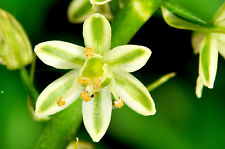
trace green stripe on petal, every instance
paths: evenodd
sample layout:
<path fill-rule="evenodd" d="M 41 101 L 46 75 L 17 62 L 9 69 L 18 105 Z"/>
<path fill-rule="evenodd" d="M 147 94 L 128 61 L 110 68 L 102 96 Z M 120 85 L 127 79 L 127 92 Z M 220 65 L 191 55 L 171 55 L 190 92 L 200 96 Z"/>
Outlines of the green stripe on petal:
<path fill-rule="evenodd" d="M 131 45 L 123 45 L 125 46 L 120 46 L 113 49 L 106 54 L 104 56 L 104 62 L 108 64 L 111 68 L 121 69 L 128 72 L 132 72 L 137 70 L 141 68 L 145 65 L 149 58 L 151 54 L 151 50 L 143 46 Z"/>
<path fill-rule="evenodd" d="M 90 0 L 73 0 L 70 4 L 68 8 L 68 17 L 70 22 L 76 23 L 80 23 L 85 21 L 91 13 L 91 10 L 92 6 L 90 2 Z"/>
<path fill-rule="evenodd" d="M 154 115 L 156 111 L 154 102 L 149 93 L 147 89 L 140 81 L 130 74 L 126 72 L 113 72 L 114 77 L 115 81 L 115 87 L 118 94 L 124 101 L 129 107 L 138 113 L 146 116 L 149 115 Z"/>
<path fill-rule="evenodd" d="M 91 3 L 95 5 L 102 5 L 107 3 L 111 1 L 112 0 L 90 0 Z"/>
<path fill-rule="evenodd" d="M 108 89 L 109 88 L 105 88 L 100 91 L 101 92 L 95 93 L 97 94 L 91 101 L 87 102 L 85 102 L 83 101 L 82 109 L 83 115 L 83 119 L 85 127 L 93 140 L 93 141 L 97 142 L 102 138 L 106 131 L 109 125 L 111 117 L 112 106 L 111 95 Z"/>
<path fill-rule="evenodd" d="M 79 84 L 77 82 L 78 70 L 74 70 L 69 72 L 63 76 L 52 83 L 44 89 L 44 90 L 40 95 L 36 103 L 36 114 L 40 116 L 46 116 L 51 115 L 66 108 L 67 107 L 77 99 L 79 98 L 81 92 L 81 88 Z M 64 100 L 66 105 L 58 106 L 57 102 L 61 97 L 63 102 Z"/>
<path fill-rule="evenodd" d="M 204 42 L 202 48 L 200 52 L 199 67 L 199 74 L 202 79 L 203 82 L 205 86 L 206 86 L 209 88 L 213 88 L 214 83 L 216 75 L 218 59 L 218 45 L 217 40 L 213 34 L 207 34 L 205 37 Z"/>
<path fill-rule="evenodd" d="M 35 51 L 38 57 L 46 64 L 53 67 L 60 69 L 70 69 L 81 68 L 85 61 L 85 57 L 83 52 L 84 50 L 84 48 L 80 46 L 66 42 L 60 41 L 49 41 L 38 44 L 36 47 L 35 45 Z"/>
<path fill-rule="evenodd" d="M 91 48 L 93 48 L 96 53 L 103 55 L 106 51 L 110 49 L 111 43 L 111 27 L 108 21 L 103 15 L 99 14 L 92 14 L 84 23 L 83 30 L 83 34 L 86 47 Z"/>

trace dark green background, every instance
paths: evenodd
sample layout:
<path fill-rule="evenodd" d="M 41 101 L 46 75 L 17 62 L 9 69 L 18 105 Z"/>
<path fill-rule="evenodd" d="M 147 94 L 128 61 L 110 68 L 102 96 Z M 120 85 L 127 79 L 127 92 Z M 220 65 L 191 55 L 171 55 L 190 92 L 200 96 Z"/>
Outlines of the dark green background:
<path fill-rule="evenodd" d="M 210 90 L 205 88 L 201 99 L 197 99 L 195 95 L 195 83 L 198 73 L 198 56 L 193 55 L 191 44 L 191 32 L 172 28 L 167 25 L 159 15 L 155 15 L 149 20 L 136 35 L 130 43 L 143 45 L 149 47 L 153 53 L 147 65 L 143 69 L 133 74 L 138 78 L 146 85 L 164 74 L 172 71 L 177 72 L 177 76 L 159 88 L 150 93 L 156 104 L 157 112 L 155 116 L 145 117 L 137 114 L 126 107 L 113 111 L 110 126 L 106 134 L 100 143 L 94 144 L 99 148 L 109 148 L 170 149 L 225 149 L 225 100 L 225 61 L 220 55 L 217 76 L 214 89 Z M 0 149 L 32 149 L 40 136 L 45 124 L 39 122 L 35 122 L 30 116 L 27 106 L 27 94 L 19 75 L 19 71 L 9 71 L 4 67 L 0 65 L 0 90 L 5 92 L 0 94 Z M 76 25 L 70 24 L 67 20 L 66 13 L 69 0 L 0 0 L 0 7 L 12 13 L 22 24 L 30 37 L 33 46 L 38 43 L 44 41 L 57 39 L 72 42 L 78 44 L 83 45 L 82 32 L 82 25 Z M 224 1 L 222 0 L 173 0 L 205 20 L 210 20 Z M 35 84 L 41 92 L 48 84 L 61 75 L 63 73 L 44 65 L 38 60 Z M 92 142 L 83 126 L 77 135 L 81 140 Z"/>

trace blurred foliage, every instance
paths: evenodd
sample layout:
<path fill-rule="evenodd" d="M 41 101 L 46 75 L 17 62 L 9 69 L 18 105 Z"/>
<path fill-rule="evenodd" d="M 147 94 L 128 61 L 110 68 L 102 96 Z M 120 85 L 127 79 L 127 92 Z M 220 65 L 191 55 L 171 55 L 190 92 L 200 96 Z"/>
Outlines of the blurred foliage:
<path fill-rule="evenodd" d="M 225 64 L 220 56 L 220 60 L 214 90 L 204 89 L 204 94 L 201 99 L 197 99 L 194 92 L 195 85 L 193 81 L 197 75 L 191 75 L 197 71 L 196 61 L 191 61 L 198 58 L 193 56 L 187 63 L 187 66 L 182 66 L 183 72 L 187 75 L 178 75 L 170 81 L 155 90 L 151 93 L 156 103 L 157 113 L 155 116 L 145 117 L 139 115 L 125 107 L 119 110 L 113 110 L 112 115 L 112 120 L 107 134 L 100 143 L 94 145 L 98 148 L 117 148 L 115 147 L 147 149 L 145 148 L 166 149 L 206 149 L 210 148 L 221 149 L 225 148 L 225 120 L 224 116 L 225 112 L 224 89 Z M 9 71 L 1 65 L 0 70 L 0 98 L 1 102 L 0 117 L 0 128 L 2 128 L 0 139 L 0 148 L 5 149 L 31 149 L 39 138 L 42 132 L 44 123 L 35 122 L 31 117 L 27 107 L 27 93 L 20 78 L 18 71 Z M 33 44 L 46 39 L 57 39 L 71 41 L 82 44 L 81 36 L 82 26 L 69 24 L 66 19 L 66 10 L 70 0 L 0 0 L 0 7 L 12 13 L 24 27 Z M 206 20 L 210 19 L 225 0 L 172 0 Z M 55 70 L 38 63 L 37 80 L 36 84 L 41 91 L 45 86 L 56 78 L 55 74 L 59 75 Z M 140 73 L 135 73 L 142 82 L 146 85 L 152 81 L 150 79 L 159 77 L 158 72 L 151 71 L 147 71 L 144 75 Z M 77 136 L 82 140 L 91 141 L 91 140 L 82 126 Z M 65 17 L 61 20 L 66 21 L 57 25 L 57 19 L 61 17 Z M 62 10 L 59 6 L 53 9 L 54 5 L 63 3 Z M 68 27 L 74 31 L 63 30 L 62 27 Z M 153 51 L 153 60 L 156 56 L 160 61 L 160 55 L 155 55 Z M 54 16 L 55 20 L 48 20 L 48 16 Z M 48 73 L 48 76 L 43 75 L 46 69 Z M 176 53 L 178 54 L 172 58 L 179 57 L 180 53 Z M 48 28 L 53 28 L 50 32 Z M 150 57 L 150 64 L 152 59 Z"/>

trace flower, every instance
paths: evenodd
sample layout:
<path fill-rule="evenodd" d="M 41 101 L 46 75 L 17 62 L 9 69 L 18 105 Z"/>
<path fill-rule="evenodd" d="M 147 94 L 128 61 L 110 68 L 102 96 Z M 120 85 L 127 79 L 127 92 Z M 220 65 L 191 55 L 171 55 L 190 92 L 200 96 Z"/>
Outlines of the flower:
<path fill-rule="evenodd" d="M 170 26 L 181 29 L 186 29 L 195 31 L 192 37 L 192 44 L 194 49 L 194 53 L 199 53 L 199 75 L 197 79 L 196 90 L 196 94 L 199 99 L 202 95 L 202 90 L 204 86 L 205 86 L 211 89 L 213 88 L 216 76 L 217 71 L 218 57 L 219 52 L 225 59 L 225 2 L 221 7 L 210 22 L 207 22 L 197 17 L 190 12 L 184 9 L 178 5 L 170 2 L 166 2 L 162 7 L 162 11 L 164 19 Z"/>
<path fill-rule="evenodd" d="M 59 111 L 63 110 L 80 97 L 83 99 L 82 108 L 83 118 L 84 124 L 93 141 L 97 142 L 102 138 L 106 131 L 110 122 L 112 107 L 112 101 L 111 94 L 115 97 L 114 105 L 120 109 L 124 103 L 138 113 L 146 116 L 155 114 L 155 104 L 145 86 L 137 79 L 129 73 L 139 69 L 145 65 L 151 54 L 151 50 L 143 46 L 131 45 L 125 45 L 116 47 L 110 50 L 111 44 L 111 27 L 107 19 L 103 15 L 97 14 L 93 14 L 84 22 L 83 29 L 84 42 L 86 47 L 84 47 L 61 41 L 49 41 L 38 44 L 35 48 L 35 51 L 38 57 L 46 64 L 59 69 L 74 69 L 69 72 L 49 85 L 40 95 L 36 104 L 36 114 L 43 117 L 54 114 Z"/>

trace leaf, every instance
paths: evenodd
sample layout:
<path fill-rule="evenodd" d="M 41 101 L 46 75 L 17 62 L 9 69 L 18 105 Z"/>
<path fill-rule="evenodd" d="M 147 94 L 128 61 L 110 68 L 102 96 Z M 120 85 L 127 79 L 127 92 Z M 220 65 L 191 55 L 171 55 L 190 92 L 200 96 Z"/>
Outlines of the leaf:
<path fill-rule="evenodd" d="M 118 94 L 124 101 L 129 107 L 138 113 L 146 116 L 150 115 L 154 115 L 156 111 L 154 102 L 147 89 L 140 81 L 130 74 L 126 72 L 113 72 L 114 77 L 115 81 L 115 87 Z"/>
<path fill-rule="evenodd" d="M 107 87 L 101 90 L 103 91 L 98 92 L 92 100 L 88 102 L 83 101 L 82 109 L 83 115 L 83 119 L 85 127 L 90 135 L 94 142 L 97 142 L 102 138 L 106 131 L 109 125 L 111 117 L 112 106 L 111 95 Z"/>
<path fill-rule="evenodd" d="M 80 46 L 66 42 L 60 41 L 49 41 L 38 44 L 34 47 L 36 48 L 34 49 L 38 57 L 46 64 L 53 67 L 60 69 L 72 69 L 81 68 L 85 61 L 85 56 L 83 52 L 84 50 L 84 48 Z"/>
<path fill-rule="evenodd" d="M 68 11 L 68 18 L 70 22 L 75 23 L 81 23 L 85 21 L 91 13 L 92 9 L 91 11 L 92 6 L 90 2 L 90 0 L 74 0 L 69 4 Z"/>
<path fill-rule="evenodd" d="M 218 59 L 218 48 L 217 39 L 212 35 L 214 34 L 207 34 L 205 37 L 204 42 L 204 46 L 203 44 L 202 48 L 200 52 L 199 65 L 199 76 L 201 77 L 204 84 L 206 86 L 209 88 L 213 88 L 214 83 L 216 75 Z"/>
<path fill-rule="evenodd" d="M 63 110 L 64 109 L 74 102 L 76 100 L 77 100 L 80 95 L 81 91 L 81 87 L 77 82 L 78 70 L 72 70 L 60 78 L 55 81 L 45 88 L 43 92 L 40 94 L 36 103 L 36 114 L 42 116 L 46 116 L 54 114 L 59 111 Z M 61 99 L 61 103 L 58 104 L 58 103 L 60 99 Z M 65 103 L 61 105 L 62 102 L 66 102 Z"/>
<path fill-rule="evenodd" d="M 83 34 L 86 48 L 93 48 L 95 52 L 102 55 L 107 51 L 110 49 L 111 41 L 111 27 L 108 21 L 103 15 L 99 14 L 93 14 L 84 22 L 83 29 Z"/>
<path fill-rule="evenodd" d="M 151 50 L 143 46 L 131 45 L 122 45 L 124 46 L 119 46 L 113 49 L 104 55 L 104 62 L 108 64 L 111 68 L 116 69 L 120 69 L 129 72 L 133 72 L 140 69 L 141 68 L 146 64 L 151 54 Z"/>

